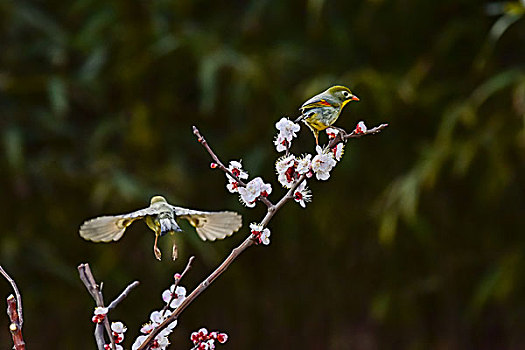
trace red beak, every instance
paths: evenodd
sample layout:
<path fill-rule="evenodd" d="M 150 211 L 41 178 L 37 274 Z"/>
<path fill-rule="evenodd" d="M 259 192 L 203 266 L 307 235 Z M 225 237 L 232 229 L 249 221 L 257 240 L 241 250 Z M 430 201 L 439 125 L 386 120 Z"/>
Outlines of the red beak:
<path fill-rule="evenodd" d="M 359 101 L 360 100 L 356 95 L 352 95 L 350 99 L 353 101 Z"/>

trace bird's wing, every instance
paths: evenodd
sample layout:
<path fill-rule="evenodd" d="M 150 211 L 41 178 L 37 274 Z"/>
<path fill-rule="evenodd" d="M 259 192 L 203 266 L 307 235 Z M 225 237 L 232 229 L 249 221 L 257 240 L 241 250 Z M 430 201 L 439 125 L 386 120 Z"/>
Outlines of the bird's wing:
<path fill-rule="evenodd" d="M 84 222 L 81 226 L 79 232 L 82 238 L 95 242 L 105 242 L 116 241 L 120 239 L 128 226 L 136 220 L 141 219 L 148 215 L 156 215 L 158 211 L 150 207 L 126 214 L 111 216 L 102 216 Z"/>
<path fill-rule="evenodd" d="M 324 98 L 318 96 L 314 96 L 303 104 L 299 109 L 303 112 L 306 110 L 314 108 L 323 107 L 332 107 L 334 106 L 333 102 L 330 101 Z"/>
<path fill-rule="evenodd" d="M 217 239 L 223 239 L 228 236 L 230 236 L 242 227 L 242 216 L 235 212 L 226 211 L 218 212 L 210 212 L 193 210 L 174 206 L 172 206 L 176 216 L 188 220 L 191 225 L 195 227 L 197 233 L 202 240 L 208 240 L 213 241 Z"/>

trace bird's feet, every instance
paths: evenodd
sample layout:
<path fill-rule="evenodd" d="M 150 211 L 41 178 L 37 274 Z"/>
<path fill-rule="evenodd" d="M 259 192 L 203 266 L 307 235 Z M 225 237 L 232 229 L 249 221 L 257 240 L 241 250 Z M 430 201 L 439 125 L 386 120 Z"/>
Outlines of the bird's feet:
<path fill-rule="evenodd" d="M 344 129 L 339 127 L 333 126 L 330 127 L 337 130 L 338 130 L 344 143 L 346 143 L 348 141 L 348 137 L 346 137 L 350 134 Z"/>
<path fill-rule="evenodd" d="M 161 261 L 161 252 L 159 248 L 157 246 L 158 239 L 159 235 L 155 235 L 155 240 L 153 250 L 154 250 L 154 254 L 157 260 Z"/>
<path fill-rule="evenodd" d="M 177 259 L 178 255 L 178 250 L 177 246 L 175 242 L 173 242 L 172 253 L 172 260 L 175 261 Z"/>

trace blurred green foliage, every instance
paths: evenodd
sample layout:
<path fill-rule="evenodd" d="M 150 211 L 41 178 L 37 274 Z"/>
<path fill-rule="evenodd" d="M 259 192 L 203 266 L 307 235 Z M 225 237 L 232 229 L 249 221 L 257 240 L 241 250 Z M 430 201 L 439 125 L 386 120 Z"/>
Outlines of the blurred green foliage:
<path fill-rule="evenodd" d="M 351 130 L 359 119 L 371 126 L 385 121 L 391 125 L 383 134 L 349 143 L 343 160 L 327 183 L 311 182 L 314 198 L 305 211 L 296 204 L 287 205 L 271 223 L 272 245 L 251 249 L 184 313 L 171 340 L 177 349 L 190 348 L 189 333 L 202 326 L 230 333 L 229 349 L 516 349 L 525 347 L 525 235 L 525 27 L 523 2 L 487 3 L 476 1 L 382 1 L 191 1 L 187 0 L 117 1 L 83 0 L 73 1 L 0 1 L 0 167 L 1 209 L 0 262 L 17 281 L 24 297 L 26 342 L 31 349 L 65 348 L 94 349 L 91 318 L 93 303 L 77 277 L 76 265 L 89 261 L 97 278 L 103 281 L 106 300 L 114 298 L 132 279 L 142 283 L 111 316 L 128 324 L 127 346 L 152 309 L 161 307 L 160 295 L 191 254 L 198 258 L 183 284 L 192 289 L 247 234 L 246 230 L 220 243 L 202 243 L 191 231 L 178 237 L 180 257 L 176 263 L 155 261 L 150 248 L 153 237 L 145 227 L 134 225 L 118 244 L 93 244 L 80 239 L 76 230 L 83 220 L 105 213 L 121 213 L 145 206 L 153 194 L 163 194 L 173 203 L 201 209 L 231 209 L 243 212 L 245 225 L 262 217 L 265 208 L 246 209 L 224 190 L 224 175 L 209 169 L 209 158 L 191 134 L 191 125 L 197 125 L 224 160 L 242 158 L 248 171 L 273 183 L 272 200 L 282 195 L 274 175 L 273 125 L 282 115 L 295 116 L 302 101 L 335 83 L 349 86 L 362 100 L 347 107 L 337 125 Z M 313 139 L 304 126 L 294 152 L 313 152 Z M 0 335 L 0 344 L 11 344 L 6 325 Z M 7 283 L 2 283 L 3 296 L 11 292 Z M 160 244 L 169 252 L 168 238 Z"/>

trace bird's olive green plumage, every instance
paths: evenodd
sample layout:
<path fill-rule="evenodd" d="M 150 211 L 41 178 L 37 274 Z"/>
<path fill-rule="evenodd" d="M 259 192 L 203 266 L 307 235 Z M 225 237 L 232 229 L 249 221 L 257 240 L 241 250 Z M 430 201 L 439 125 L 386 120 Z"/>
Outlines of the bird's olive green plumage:
<path fill-rule="evenodd" d="M 171 234 L 182 231 L 176 221 L 176 217 L 188 220 L 192 226 L 196 228 L 197 233 L 202 240 L 211 240 L 222 239 L 233 234 L 242 226 L 242 218 L 240 214 L 228 211 L 216 212 L 197 211 L 171 205 L 161 196 L 154 196 L 151 200 L 149 207 L 126 214 L 111 216 L 104 216 L 85 221 L 80 228 L 79 233 L 82 238 L 96 242 L 105 242 L 116 241 L 120 239 L 128 226 L 136 220 L 144 219 L 147 225 L 155 234 L 155 238 L 154 251 L 156 256 L 160 261 L 160 252 L 157 247 L 157 238 L 171 232 Z"/>
<path fill-rule="evenodd" d="M 295 120 L 297 121 L 303 121 L 312 131 L 316 139 L 316 144 L 318 144 L 318 136 L 319 132 L 331 126 L 338 118 L 342 110 L 347 103 L 351 101 L 359 101 L 359 98 L 352 93 L 347 87 L 341 86 L 332 86 L 330 88 L 306 101 L 300 108 L 301 116 Z"/>

